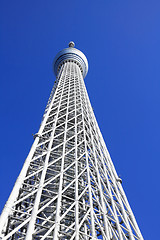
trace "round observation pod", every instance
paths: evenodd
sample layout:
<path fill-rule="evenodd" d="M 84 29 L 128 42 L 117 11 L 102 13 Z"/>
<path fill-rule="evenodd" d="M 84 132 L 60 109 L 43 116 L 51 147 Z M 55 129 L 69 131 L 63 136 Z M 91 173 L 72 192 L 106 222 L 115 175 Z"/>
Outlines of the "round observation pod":
<path fill-rule="evenodd" d="M 75 62 L 80 68 L 84 79 L 87 74 L 88 70 L 88 63 L 87 59 L 83 53 L 79 50 L 73 47 L 75 46 L 74 42 L 71 41 L 69 44 L 69 47 L 62 50 L 58 53 L 54 59 L 53 64 L 53 70 L 56 76 L 57 76 L 58 73 L 61 67 L 65 62 L 70 61 Z"/>

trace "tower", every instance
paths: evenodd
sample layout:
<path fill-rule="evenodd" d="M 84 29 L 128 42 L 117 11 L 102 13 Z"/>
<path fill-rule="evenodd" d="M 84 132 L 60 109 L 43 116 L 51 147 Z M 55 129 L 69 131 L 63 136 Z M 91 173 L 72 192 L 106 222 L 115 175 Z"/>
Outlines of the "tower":
<path fill-rule="evenodd" d="M 92 240 L 96 239 L 113 240 L 128 240 L 143 239 L 122 187 L 122 182 L 117 174 L 108 152 L 101 134 L 92 109 L 84 83 L 84 79 L 88 70 L 88 63 L 85 55 L 74 47 L 74 43 L 70 42 L 69 47 L 59 52 L 55 58 L 53 66 L 56 78 L 50 97 L 47 104 L 39 130 L 34 136 L 34 142 L 9 198 L 2 212 L 0 220 L 0 237 L 4 240 L 23 240 L 42 240 L 47 239 L 60 240 Z"/>

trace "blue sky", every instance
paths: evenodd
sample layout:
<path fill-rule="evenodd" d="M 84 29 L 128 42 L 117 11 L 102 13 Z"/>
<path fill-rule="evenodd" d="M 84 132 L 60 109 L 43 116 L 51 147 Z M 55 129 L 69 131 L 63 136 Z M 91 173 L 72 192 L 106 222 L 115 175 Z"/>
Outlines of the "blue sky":
<path fill-rule="evenodd" d="M 44 1 L 40 0 L 31 1 L 15 0 L 0 0 L 0 46 L 1 50 L 0 63 L 1 70 L 0 93 L 0 104 L 1 114 L 0 121 L 1 131 L 0 199 L 0 212 L 6 201 L 33 142 L 32 134 L 37 132 L 55 78 L 52 71 L 52 63 L 56 53 L 67 46 L 70 40 L 75 41 L 77 47 L 87 56 L 89 64 L 89 71 L 85 80 L 90 99 L 99 125 L 118 173 L 122 178 L 125 191 L 145 240 L 156 239 L 159 234 L 159 218 L 160 210 L 159 206 L 160 190 L 160 148 L 159 144 L 160 136 L 160 32 L 160 0 L 134 0 L 129 1 L 109 0 L 90 1 L 86 0 L 55 1 L 51 0 Z"/>

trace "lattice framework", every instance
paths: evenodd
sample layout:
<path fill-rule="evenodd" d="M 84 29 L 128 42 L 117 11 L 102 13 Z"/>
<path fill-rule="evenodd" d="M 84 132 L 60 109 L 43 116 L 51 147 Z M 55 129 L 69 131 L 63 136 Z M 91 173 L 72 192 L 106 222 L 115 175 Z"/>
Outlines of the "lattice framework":
<path fill-rule="evenodd" d="M 81 70 L 76 61 L 65 60 L 62 65 L 51 93 L 43 118 L 39 131 L 35 136 L 35 139 L 30 152 L 25 162 L 22 170 L 9 199 L 3 211 L 0 224 L 2 232 L 1 236 L 3 240 L 12 239 L 34 239 L 38 240 L 51 239 L 57 240 L 62 239 L 78 240 L 83 239 L 87 240 L 91 239 L 124 240 L 143 239 L 122 187 L 121 181 L 116 172 L 108 152 L 96 121 L 88 96 L 85 86 Z"/>

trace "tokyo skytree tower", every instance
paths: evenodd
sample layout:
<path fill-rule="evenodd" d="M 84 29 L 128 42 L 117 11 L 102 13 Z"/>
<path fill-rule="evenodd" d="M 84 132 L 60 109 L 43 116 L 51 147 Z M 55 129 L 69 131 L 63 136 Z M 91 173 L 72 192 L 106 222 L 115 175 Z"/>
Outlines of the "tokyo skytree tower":
<path fill-rule="evenodd" d="M 4 207 L 0 219 L 0 239 L 7 240 L 45 240 L 94 240 L 98 239 L 109 240 L 143 240 L 142 236 L 123 189 L 121 180 L 117 174 L 103 139 L 93 112 L 88 96 L 84 82 L 88 69 L 88 63 L 85 55 L 74 47 L 74 43 L 70 42 L 68 48 L 62 50 L 56 55 L 53 66 L 56 79 L 47 104 L 39 130 L 34 136 L 34 142 L 8 200 Z"/>

